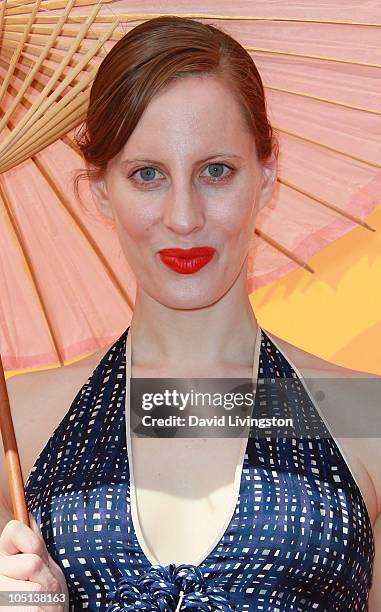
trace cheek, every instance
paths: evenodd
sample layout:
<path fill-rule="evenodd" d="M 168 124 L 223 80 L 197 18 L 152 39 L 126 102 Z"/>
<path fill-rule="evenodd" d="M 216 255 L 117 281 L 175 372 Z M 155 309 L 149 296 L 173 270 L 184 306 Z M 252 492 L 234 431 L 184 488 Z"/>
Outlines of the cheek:
<path fill-rule="evenodd" d="M 147 205 L 143 198 L 136 198 L 129 188 L 127 180 L 118 173 L 117 169 L 110 167 L 107 186 L 110 200 L 112 201 L 112 210 L 117 233 L 121 244 L 125 246 L 132 242 L 134 243 L 133 249 L 139 248 L 139 243 L 147 238 L 147 229 L 152 224 L 153 218 L 152 206 Z"/>
<path fill-rule="evenodd" d="M 123 242 L 127 239 L 139 242 L 147 238 L 147 229 L 153 221 L 153 217 L 148 206 L 144 206 L 144 204 L 137 205 L 136 203 L 132 204 L 128 202 L 128 196 L 122 199 L 119 195 L 119 199 L 117 196 L 113 198 L 113 210 L 116 227 L 121 240 Z"/>
<path fill-rule="evenodd" d="M 233 239 L 235 237 L 242 237 L 247 234 L 250 234 L 254 218 L 254 214 L 255 194 L 249 190 L 244 190 L 224 197 L 221 201 L 218 208 L 215 209 L 215 222 L 223 228 L 225 234 Z"/>

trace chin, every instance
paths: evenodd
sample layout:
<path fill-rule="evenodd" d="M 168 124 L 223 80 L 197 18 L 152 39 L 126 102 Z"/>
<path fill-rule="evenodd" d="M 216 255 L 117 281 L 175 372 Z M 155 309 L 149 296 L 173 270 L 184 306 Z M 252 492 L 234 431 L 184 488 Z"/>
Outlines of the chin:
<path fill-rule="evenodd" d="M 217 288 L 203 283 L 196 287 L 192 288 L 178 287 L 174 290 L 165 291 L 165 285 L 160 288 L 160 294 L 153 295 L 151 292 L 151 297 L 168 308 L 184 310 L 191 310 L 205 308 L 212 305 L 222 298 L 229 289 L 229 287 L 224 285 L 225 286 Z"/>

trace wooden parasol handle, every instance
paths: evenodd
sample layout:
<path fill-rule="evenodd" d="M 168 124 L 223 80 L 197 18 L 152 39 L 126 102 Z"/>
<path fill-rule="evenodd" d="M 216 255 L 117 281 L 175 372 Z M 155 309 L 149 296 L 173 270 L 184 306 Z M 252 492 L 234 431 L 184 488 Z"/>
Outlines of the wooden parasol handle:
<path fill-rule="evenodd" d="M 1 357 L 0 354 L 0 427 L 3 443 L 5 453 L 6 465 L 14 515 L 15 519 L 21 521 L 25 524 L 30 527 L 29 516 L 25 496 L 24 485 L 14 428 L 11 413 L 9 400 Z"/>

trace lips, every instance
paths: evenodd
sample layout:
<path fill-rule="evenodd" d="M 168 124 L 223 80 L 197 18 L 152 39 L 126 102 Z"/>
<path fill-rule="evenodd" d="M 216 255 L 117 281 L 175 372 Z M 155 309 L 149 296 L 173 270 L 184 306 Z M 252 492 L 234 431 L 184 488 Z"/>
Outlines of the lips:
<path fill-rule="evenodd" d="M 215 248 L 206 246 L 204 247 L 193 247 L 189 249 L 171 248 L 159 250 L 159 254 L 162 262 L 177 273 L 186 274 L 194 273 L 206 265 L 212 258 L 215 252 Z"/>

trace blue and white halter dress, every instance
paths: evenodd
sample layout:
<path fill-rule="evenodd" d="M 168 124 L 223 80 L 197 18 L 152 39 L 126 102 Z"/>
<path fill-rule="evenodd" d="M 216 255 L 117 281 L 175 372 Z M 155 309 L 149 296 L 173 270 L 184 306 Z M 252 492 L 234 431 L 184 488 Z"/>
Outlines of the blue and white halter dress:
<path fill-rule="evenodd" d="M 74 399 L 68 411 L 37 458 L 25 486 L 27 506 L 41 530 L 49 553 L 63 570 L 68 586 L 70 612 L 82 610 L 115 612 L 119 610 L 140 611 L 180 612 L 217 610 L 242 612 L 367 611 L 375 551 L 372 526 L 362 494 L 335 440 L 329 433 L 324 437 L 248 437 L 243 446 L 244 451 L 236 484 L 237 502 L 226 529 L 201 563 L 163 566 L 151 563 L 137 529 L 133 511 L 134 492 L 131 484 L 126 423 L 126 343 L 129 327 L 106 353 Z M 258 379 L 292 378 L 307 392 L 294 395 L 293 414 L 303 415 L 308 409 L 318 424 L 325 422 L 302 378 L 272 339 L 259 326 L 257 340 Z M 253 414 L 260 413 L 260 388 L 257 384 Z"/>

